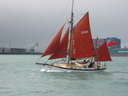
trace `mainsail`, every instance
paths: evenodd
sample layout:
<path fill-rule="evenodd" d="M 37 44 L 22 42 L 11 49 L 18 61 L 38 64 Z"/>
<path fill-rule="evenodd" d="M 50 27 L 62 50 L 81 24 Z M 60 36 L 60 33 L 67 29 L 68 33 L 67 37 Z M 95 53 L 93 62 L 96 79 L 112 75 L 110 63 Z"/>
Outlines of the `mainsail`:
<path fill-rule="evenodd" d="M 60 40 L 62 32 L 62 30 L 63 30 L 65 23 L 57 33 L 53 39 L 44 52 L 41 57 L 54 53 L 58 50 L 60 42 Z"/>
<path fill-rule="evenodd" d="M 111 59 L 107 46 L 106 42 L 105 41 L 102 45 L 97 48 L 96 55 L 96 61 L 111 61 Z"/>
<path fill-rule="evenodd" d="M 89 19 L 89 13 L 87 12 L 83 17 L 77 24 L 74 28 L 72 34 L 71 48 L 70 51 L 71 49 L 70 58 L 73 59 L 79 59 L 83 58 L 92 57 L 94 56 L 94 47 L 91 34 Z"/>

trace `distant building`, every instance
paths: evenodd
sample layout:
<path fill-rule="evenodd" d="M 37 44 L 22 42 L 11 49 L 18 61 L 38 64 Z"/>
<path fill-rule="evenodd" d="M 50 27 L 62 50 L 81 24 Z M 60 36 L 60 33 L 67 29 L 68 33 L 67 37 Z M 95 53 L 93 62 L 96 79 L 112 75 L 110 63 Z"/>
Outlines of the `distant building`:
<path fill-rule="evenodd" d="M 0 53 L 18 53 L 23 54 L 21 53 L 26 53 L 26 49 L 24 48 L 7 48 L 4 47 L 0 48 Z"/>
<path fill-rule="evenodd" d="M 6 48 L 2 47 L 0 49 L 0 53 L 10 53 L 11 52 L 10 48 Z"/>
<path fill-rule="evenodd" d="M 110 47 L 108 48 L 111 49 L 120 49 L 121 47 L 121 39 L 119 39 L 116 37 L 109 37 L 105 38 L 98 38 L 97 45 L 98 46 L 99 46 L 104 42 L 113 41 L 111 42 L 116 42 L 117 44 Z M 95 47 L 96 45 L 96 39 L 93 39 L 94 45 Z"/>
<path fill-rule="evenodd" d="M 97 47 L 101 45 L 101 44 L 105 42 L 105 39 L 103 38 L 98 38 L 98 41 L 97 39 L 93 39 L 94 45 L 95 47 L 96 45 L 97 43 Z"/>
<path fill-rule="evenodd" d="M 22 48 L 10 48 L 12 54 L 13 53 L 26 53 L 26 49 Z"/>

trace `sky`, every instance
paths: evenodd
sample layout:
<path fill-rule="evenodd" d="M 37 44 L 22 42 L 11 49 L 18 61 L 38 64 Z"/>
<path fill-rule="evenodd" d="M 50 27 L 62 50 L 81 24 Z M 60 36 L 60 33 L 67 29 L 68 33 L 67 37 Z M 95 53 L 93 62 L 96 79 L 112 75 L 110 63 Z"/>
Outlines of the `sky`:
<path fill-rule="evenodd" d="M 63 24 L 68 20 L 70 20 L 71 8 L 71 4 L 72 0 L 0 0 L 0 47 L 5 47 L 22 48 L 26 48 L 28 49 L 32 47 L 38 42 L 39 46 L 37 47 L 36 45 L 35 50 L 43 52 L 56 33 Z M 89 11 L 90 19 L 90 23 L 92 35 L 93 39 L 94 38 L 100 37 L 98 38 L 115 37 L 121 39 L 121 46 L 128 46 L 128 12 L 128 8 L 127 3 L 128 5 L 128 0 L 74 0 L 74 23 L 77 23 L 78 21 L 85 13 Z"/>

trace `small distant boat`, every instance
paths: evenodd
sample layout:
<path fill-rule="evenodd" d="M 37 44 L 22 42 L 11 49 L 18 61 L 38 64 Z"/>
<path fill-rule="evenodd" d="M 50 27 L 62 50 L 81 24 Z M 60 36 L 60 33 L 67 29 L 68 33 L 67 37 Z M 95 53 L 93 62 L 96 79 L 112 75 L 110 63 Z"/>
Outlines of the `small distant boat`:
<path fill-rule="evenodd" d="M 43 67 L 51 69 L 57 69 L 77 71 L 88 71 L 105 70 L 106 68 L 106 63 L 103 62 L 110 61 L 111 61 L 111 59 L 106 42 L 105 42 L 100 46 L 97 48 L 96 46 L 94 47 L 93 41 L 91 33 L 90 25 L 89 20 L 89 12 L 87 12 L 75 26 L 74 28 L 73 25 L 73 10 L 72 8 L 71 16 L 70 27 L 68 27 L 65 33 L 61 39 L 62 32 L 64 28 L 65 24 L 62 26 L 53 39 L 44 52 L 41 56 L 42 57 L 46 57 L 44 56 L 50 55 L 50 56 L 47 61 L 54 59 L 58 59 L 58 61 L 50 63 L 35 63 L 38 64 L 44 65 Z M 72 7 L 73 9 L 73 4 Z"/>

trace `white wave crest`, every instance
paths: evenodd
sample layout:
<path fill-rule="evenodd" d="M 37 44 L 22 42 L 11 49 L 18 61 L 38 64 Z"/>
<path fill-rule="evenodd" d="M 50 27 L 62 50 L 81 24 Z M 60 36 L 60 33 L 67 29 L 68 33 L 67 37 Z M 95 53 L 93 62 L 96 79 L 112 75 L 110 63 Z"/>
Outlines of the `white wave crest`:
<path fill-rule="evenodd" d="M 69 70 L 58 70 L 48 69 L 44 69 L 44 68 L 39 71 L 44 72 L 73 72 Z"/>

